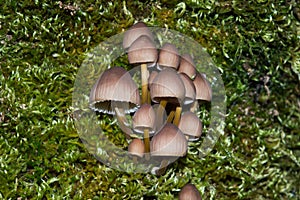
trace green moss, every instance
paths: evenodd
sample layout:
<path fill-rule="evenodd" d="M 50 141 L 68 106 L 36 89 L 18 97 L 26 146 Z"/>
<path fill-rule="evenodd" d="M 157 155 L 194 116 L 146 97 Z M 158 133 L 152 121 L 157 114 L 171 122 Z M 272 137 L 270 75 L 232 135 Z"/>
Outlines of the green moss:
<path fill-rule="evenodd" d="M 300 195 L 299 180 L 300 148 L 299 65 L 299 20 L 294 12 L 299 7 L 295 1 L 252 1 L 248 3 L 241 1 L 188 1 L 184 2 L 149 1 L 145 4 L 139 1 L 113 1 L 68 1 L 61 4 L 57 1 L 5 1 L 0 12 L 0 168 L 0 197 L 4 199 L 51 199 L 176 199 L 181 187 L 188 182 L 195 184 L 205 199 L 298 199 Z M 201 160 L 197 156 L 197 145 L 192 145 L 187 156 L 172 164 L 165 175 L 159 177 L 149 174 L 128 174 L 111 169 L 97 161 L 85 148 L 74 127 L 71 105 L 74 80 L 86 53 L 100 42 L 128 28 L 138 20 L 143 20 L 149 25 L 171 28 L 187 35 L 198 41 L 210 54 L 222 74 L 227 94 L 227 112 L 225 133 L 219 140 L 212 153 Z M 122 136 L 118 136 L 115 142 L 122 145 L 125 140 Z M 117 134 L 119 130 L 114 126 L 104 127 Z M 115 63 L 122 65 L 125 61 L 121 58 Z"/>

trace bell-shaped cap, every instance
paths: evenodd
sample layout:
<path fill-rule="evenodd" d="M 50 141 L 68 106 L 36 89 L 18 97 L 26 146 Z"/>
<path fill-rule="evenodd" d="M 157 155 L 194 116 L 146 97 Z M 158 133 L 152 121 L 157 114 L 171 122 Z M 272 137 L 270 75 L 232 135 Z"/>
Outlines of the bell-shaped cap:
<path fill-rule="evenodd" d="M 173 157 L 181 157 L 186 155 L 187 149 L 187 141 L 185 137 L 181 131 L 178 127 L 170 123 L 166 123 L 158 132 L 158 133 L 154 135 L 150 143 L 150 146 L 151 156 Z"/>
<path fill-rule="evenodd" d="M 143 104 L 135 113 L 133 116 L 132 120 L 133 130 L 138 133 L 143 133 L 145 129 L 148 129 L 150 134 L 154 134 L 156 126 L 155 125 L 156 115 L 154 110 L 151 105 L 147 104 Z"/>
<path fill-rule="evenodd" d="M 194 141 L 198 140 L 202 133 L 202 123 L 195 113 L 188 111 L 183 113 L 180 119 L 178 127 L 183 133 L 183 134 L 187 136 L 189 141 Z"/>
<path fill-rule="evenodd" d="M 157 63 L 157 67 L 160 71 L 161 70 L 166 67 L 174 68 L 176 71 L 179 65 L 180 59 L 180 58 L 178 50 L 175 45 L 174 45 L 170 43 L 165 43 L 160 50 L 159 55 L 158 61 Z"/>
<path fill-rule="evenodd" d="M 158 57 L 158 52 L 152 40 L 147 36 L 143 35 L 136 39 L 129 48 L 127 54 L 128 52 L 128 59 L 130 64 L 148 63 L 152 64 L 156 62 Z"/>
<path fill-rule="evenodd" d="M 185 90 L 184 85 L 181 79 L 175 70 L 170 68 L 165 68 L 157 74 L 152 83 L 150 87 L 150 93 L 152 101 L 157 103 L 161 101 L 161 100 L 165 100 L 169 103 L 179 105 L 181 104 L 185 97 Z"/>
<path fill-rule="evenodd" d="M 131 28 L 124 33 L 123 43 L 123 47 L 124 49 L 128 49 L 136 39 L 143 35 L 147 36 L 152 42 L 153 40 L 153 36 L 150 30 L 144 22 L 139 22 L 137 23 L 130 27 Z"/>
<path fill-rule="evenodd" d="M 210 102 L 212 98 L 212 92 L 211 87 L 209 83 L 205 77 L 201 73 L 197 72 L 196 75 L 195 79 L 193 81 L 194 84 L 196 89 L 196 99 L 200 101 L 206 101 Z"/>
<path fill-rule="evenodd" d="M 196 66 L 194 62 L 192 57 L 188 54 L 185 54 L 181 56 L 178 72 L 181 73 L 185 73 L 190 79 L 194 79 L 196 75 Z"/>
<path fill-rule="evenodd" d="M 185 89 L 185 97 L 184 102 L 183 100 L 184 105 L 188 105 L 193 103 L 195 100 L 196 94 L 196 90 L 192 80 L 185 74 L 184 73 L 180 73 L 179 75 L 184 85 Z"/>
<path fill-rule="evenodd" d="M 159 73 L 156 71 L 152 71 L 149 76 L 148 81 L 148 86 L 150 90 L 151 84 L 152 86 L 153 81 L 157 75 Z"/>
<path fill-rule="evenodd" d="M 141 139 L 135 138 L 137 139 L 133 139 L 128 146 L 128 152 L 132 155 L 140 157 L 143 157 L 145 150 L 144 146 L 145 146 L 143 141 Z"/>
<path fill-rule="evenodd" d="M 91 109 L 97 111 L 110 114 L 114 114 L 115 112 L 114 108 L 117 107 L 123 109 L 125 113 L 129 113 L 135 111 L 140 103 L 140 97 L 138 88 L 136 84 L 132 79 L 130 75 L 124 68 L 120 67 L 112 67 L 112 68 L 105 70 L 100 76 L 94 85 L 91 91 L 89 100 Z"/>
<path fill-rule="evenodd" d="M 202 199 L 200 194 L 197 188 L 192 184 L 189 183 L 185 185 L 181 190 L 179 194 L 179 200 L 200 200 Z"/>

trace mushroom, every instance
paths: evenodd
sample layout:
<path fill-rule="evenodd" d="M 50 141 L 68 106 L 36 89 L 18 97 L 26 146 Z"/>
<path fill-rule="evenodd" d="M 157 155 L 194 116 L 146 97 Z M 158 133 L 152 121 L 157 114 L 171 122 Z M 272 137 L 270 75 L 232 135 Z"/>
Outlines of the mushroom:
<path fill-rule="evenodd" d="M 188 77 L 189 76 L 183 73 L 180 73 L 179 75 L 184 85 L 186 93 L 185 91 L 185 98 L 183 102 L 184 105 L 188 105 L 192 104 L 195 100 L 196 94 L 196 89 L 194 85 L 192 80 Z"/>
<path fill-rule="evenodd" d="M 159 115 L 160 117 L 161 112 L 164 110 L 167 103 L 170 103 L 177 106 L 174 119 L 177 122 L 180 117 L 181 111 L 181 104 L 183 101 L 185 97 L 185 91 L 184 84 L 175 70 L 171 68 L 165 68 L 157 74 L 151 85 L 150 89 L 150 93 L 152 101 L 156 103 L 160 103 Z M 161 121 L 159 121 L 159 123 L 164 123 Z M 175 125 L 179 125 L 177 124 L 175 123 Z"/>
<path fill-rule="evenodd" d="M 144 35 L 148 37 L 153 41 L 153 36 L 151 32 L 147 26 L 144 22 L 139 22 L 137 23 L 130 27 L 131 28 L 124 33 L 123 43 L 123 47 L 124 49 L 128 49 L 134 41 L 140 37 L 140 36 Z"/>
<path fill-rule="evenodd" d="M 157 50 L 153 42 L 148 36 L 142 35 L 132 43 L 128 50 L 128 59 L 130 64 L 141 64 L 141 72 L 142 92 L 142 104 L 147 102 L 148 88 L 147 82 L 149 75 L 149 73 L 147 69 L 147 65 L 148 63 L 150 68 L 154 64 L 155 64 L 157 60 L 158 54 Z"/>
<path fill-rule="evenodd" d="M 200 194 L 198 190 L 195 186 L 196 185 L 194 185 L 190 183 L 189 183 L 185 185 L 181 190 L 179 194 L 179 200 L 200 200 L 202 199 Z"/>
<path fill-rule="evenodd" d="M 165 170 L 169 162 L 170 161 L 186 155 L 187 149 L 187 141 L 185 137 L 179 128 L 173 124 L 169 123 L 166 123 L 153 137 L 150 143 L 150 148 L 151 156 L 153 156 L 157 158 L 161 161 L 161 165 L 159 171 L 158 169 L 157 174 L 162 174 Z"/>
<path fill-rule="evenodd" d="M 147 104 L 143 104 L 135 113 L 132 119 L 133 130 L 138 133 L 142 133 L 144 134 L 145 152 L 148 153 L 150 152 L 150 147 L 149 143 L 150 143 L 149 137 L 155 133 L 155 112 L 151 105 Z M 148 160 L 149 158 L 150 157 L 146 155 L 146 159 Z"/>
<path fill-rule="evenodd" d="M 159 54 L 159 58 L 157 63 L 157 67 L 160 71 L 161 70 L 166 67 L 170 67 L 175 69 L 176 71 L 178 67 L 180 59 L 178 50 L 177 49 L 174 44 L 169 43 L 165 43 L 160 50 Z"/>
<path fill-rule="evenodd" d="M 195 101 L 193 107 L 192 105 L 191 111 L 194 112 L 199 104 L 200 104 L 204 102 L 210 102 L 212 98 L 212 91 L 211 87 L 204 74 L 197 72 L 196 75 L 195 79 L 193 81 L 194 85 L 196 89 L 196 100 L 198 101 Z"/>
<path fill-rule="evenodd" d="M 183 133 L 187 138 L 188 141 L 194 141 L 198 140 L 202 133 L 202 123 L 195 113 L 188 111 L 182 114 L 178 127 Z"/>
<path fill-rule="evenodd" d="M 196 75 L 196 66 L 194 62 L 192 57 L 188 54 L 185 54 L 181 56 L 178 72 L 181 73 L 185 73 L 190 79 L 194 79 Z"/>
<path fill-rule="evenodd" d="M 122 130 L 128 135 L 129 135 L 133 132 L 127 127 L 128 123 L 126 119 L 125 113 L 130 113 L 135 111 L 138 107 L 140 103 L 140 98 L 138 88 L 128 72 L 124 68 L 120 67 L 113 67 L 108 69 L 102 73 L 94 85 L 90 93 L 90 99 L 89 97 L 90 107 L 92 110 L 110 114 L 115 115 L 115 114 Z"/>
<path fill-rule="evenodd" d="M 144 147 L 144 143 L 141 139 L 135 138 L 137 139 L 133 139 L 128 146 L 128 151 L 133 157 L 133 162 L 136 163 L 139 156 L 140 159 L 141 158 L 143 157 L 145 151 Z"/>

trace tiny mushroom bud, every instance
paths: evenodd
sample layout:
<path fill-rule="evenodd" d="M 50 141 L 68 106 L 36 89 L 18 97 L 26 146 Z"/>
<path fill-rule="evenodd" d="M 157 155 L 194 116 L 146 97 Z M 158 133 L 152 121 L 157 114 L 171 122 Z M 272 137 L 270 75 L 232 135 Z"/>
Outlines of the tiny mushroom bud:
<path fill-rule="evenodd" d="M 142 158 L 144 154 L 145 151 L 144 146 L 144 142 L 140 139 L 137 138 L 132 140 L 128 147 L 128 151 L 133 157 L 135 163 L 137 161 L 137 157 Z"/>
<path fill-rule="evenodd" d="M 194 185 L 189 183 L 190 184 L 186 184 L 181 190 L 179 194 L 179 200 L 200 200 L 202 199 L 200 194 L 198 190 Z"/>

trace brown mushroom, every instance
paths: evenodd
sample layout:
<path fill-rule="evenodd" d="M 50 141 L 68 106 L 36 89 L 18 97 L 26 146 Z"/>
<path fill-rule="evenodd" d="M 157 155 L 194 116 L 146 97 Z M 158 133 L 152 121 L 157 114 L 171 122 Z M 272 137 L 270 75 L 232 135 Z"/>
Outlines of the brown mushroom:
<path fill-rule="evenodd" d="M 130 143 L 128 147 L 128 151 L 133 157 L 134 164 L 135 162 L 136 164 L 138 156 L 140 158 L 144 157 L 143 156 L 145 151 L 144 147 L 144 143 L 141 139 L 135 138 L 137 139 L 133 139 Z"/>
<path fill-rule="evenodd" d="M 179 200 L 200 200 L 202 199 L 200 194 L 198 190 L 195 186 L 196 185 L 194 185 L 190 183 L 189 183 L 185 185 L 181 190 L 179 194 Z"/>
<path fill-rule="evenodd" d="M 166 123 L 158 132 L 158 133 L 154 135 L 150 143 L 150 147 L 151 155 L 161 160 L 161 164 L 160 168 L 157 172 L 157 174 L 162 174 L 170 161 L 175 160 L 179 157 L 185 156 L 187 151 L 187 141 L 185 137 L 179 128 L 173 124 L 169 123 Z"/>
<path fill-rule="evenodd" d="M 124 68 L 120 67 L 112 67 L 112 68 L 105 70 L 100 76 L 94 85 L 91 91 L 89 100 L 90 104 L 90 108 L 95 111 L 116 115 L 121 129 L 127 134 L 131 134 L 131 130 L 127 126 L 128 122 L 126 120 L 125 113 L 130 113 L 135 111 L 138 107 L 140 103 L 140 98 L 138 88 L 128 72 Z"/>
<path fill-rule="evenodd" d="M 193 103 L 195 101 L 196 93 L 196 89 L 194 85 L 192 80 L 185 74 L 184 73 L 180 73 L 179 75 L 181 79 L 183 82 L 185 89 L 186 93 L 185 91 L 185 98 L 183 102 L 184 105 L 188 105 Z"/>
<path fill-rule="evenodd" d="M 180 117 L 181 111 L 181 104 L 183 101 L 185 97 L 185 88 L 183 83 L 179 76 L 175 70 L 171 68 L 165 68 L 157 74 L 151 85 L 150 90 L 150 92 L 151 98 L 153 102 L 160 103 L 160 112 L 164 109 L 167 103 L 170 103 L 176 106 L 177 106 L 175 115 L 174 119 L 177 122 Z M 164 123 L 161 120 L 160 123 Z"/>
<path fill-rule="evenodd" d="M 135 40 L 141 36 L 144 35 L 148 37 L 153 41 L 153 36 L 150 30 L 144 22 L 139 22 L 137 23 L 130 27 L 131 28 L 124 33 L 123 43 L 123 47 L 124 49 L 128 49 Z"/>
<path fill-rule="evenodd" d="M 166 67 L 174 68 L 175 70 L 178 68 L 180 59 L 179 53 L 175 45 L 174 45 L 170 43 L 165 43 L 160 50 L 159 55 L 158 61 L 157 63 L 157 67 L 160 71 L 161 70 Z"/>
<path fill-rule="evenodd" d="M 148 63 L 149 67 L 156 63 L 158 55 L 157 49 L 156 48 L 153 42 L 150 38 L 144 35 L 142 35 L 132 43 L 128 50 L 128 59 L 130 64 L 141 64 L 141 72 L 142 92 L 142 104 L 147 102 L 147 98 L 148 88 L 147 82 L 149 75 L 149 73 L 147 69 L 147 65 Z"/>
<path fill-rule="evenodd" d="M 149 137 L 155 133 L 155 127 L 156 129 L 155 120 L 155 112 L 151 105 L 147 104 L 143 104 L 135 113 L 132 119 L 133 130 L 138 133 L 143 133 L 144 137 L 145 148 L 145 152 L 148 153 L 150 152 L 150 147 L 149 143 L 150 143 Z M 148 161 L 149 156 L 147 156 L 146 158 Z"/>
<path fill-rule="evenodd" d="M 196 75 L 196 66 L 194 62 L 192 57 L 188 54 L 185 54 L 181 56 L 180 63 L 178 70 L 179 73 L 183 73 L 187 75 L 190 79 L 194 79 Z"/>
<path fill-rule="evenodd" d="M 187 137 L 188 141 L 194 141 L 198 140 L 202 133 L 202 123 L 195 113 L 188 111 L 182 114 L 178 127 L 183 133 L 186 137 Z"/>
<path fill-rule="evenodd" d="M 212 98 L 212 90 L 210 84 L 207 80 L 204 74 L 197 72 L 196 75 L 195 79 L 193 81 L 194 85 L 196 89 L 196 100 L 198 101 L 195 101 L 193 107 L 192 105 L 191 111 L 194 112 L 198 106 L 198 104 L 202 104 L 204 102 L 210 102 Z"/>

